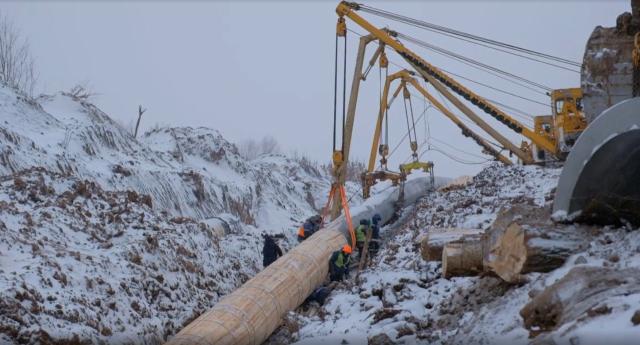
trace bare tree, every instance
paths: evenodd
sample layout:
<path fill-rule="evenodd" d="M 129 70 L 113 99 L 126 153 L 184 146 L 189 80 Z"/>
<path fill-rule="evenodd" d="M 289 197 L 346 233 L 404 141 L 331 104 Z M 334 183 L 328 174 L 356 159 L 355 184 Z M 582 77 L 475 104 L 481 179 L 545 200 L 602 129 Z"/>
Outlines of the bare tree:
<path fill-rule="evenodd" d="M 266 136 L 261 139 L 260 146 L 261 154 L 276 154 L 281 153 L 280 145 L 279 144 L 275 138 L 271 136 Z"/>
<path fill-rule="evenodd" d="M 97 95 L 96 93 L 92 92 L 88 82 L 87 81 L 77 84 L 66 92 L 62 92 L 62 94 L 66 95 L 77 101 L 85 101 Z"/>
<path fill-rule="evenodd" d="M 242 142 L 238 145 L 239 151 L 241 155 L 250 160 L 254 159 L 262 155 L 267 154 L 277 154 L 282 152 L 279 144 L 275 138 L 271 136 L 265 136 L 259 141 L 252 139 L 246 140 Z"/>
<path fill-rule="evenodd" d="M 30 96 L 33 96 L 35 86 L 37 79 L 35 68 L 35 59 L 31 54 L 28 40 L 22 37 L 20 32 L 6 16 L 0 14 L 0 80 L 10 86 L 18 89 L 24 92 Z"/>
<path fill-rule="evenodd" d="M 147 110 L 142 108 L 142 105 L 139 105 L 138 112 L 138 118 L 135 126 L 134 137 L 134 138 L 138 136 L 137 135 L 140 123 L 142 116 L 146 111 Z"/>

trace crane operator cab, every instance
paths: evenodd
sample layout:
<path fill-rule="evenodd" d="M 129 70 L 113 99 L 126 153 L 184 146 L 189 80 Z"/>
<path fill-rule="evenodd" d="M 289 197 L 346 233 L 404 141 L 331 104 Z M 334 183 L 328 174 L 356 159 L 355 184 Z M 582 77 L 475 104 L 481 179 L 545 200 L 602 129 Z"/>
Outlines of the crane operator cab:
<path fill-rule="evenodd" d="M 555 134 L 557 151 L 565 155 L 569 152 L 571 148 L 579 136 L 587 128 L 587 122 L 582 110 L 582 90 L 579 88 L 571 88 L 567 89 L 561 89 L 553 90 L 551 94 L 552 109 L 553 119 L 555 127 Z"/>
<path fill-rule="evenodd" d="M 556 152 L 551 155 L 532 144 L 523 144 L 523 147 L 530 148 L 535 162 L 545 162 L 553 156 L 560 157 L 565 157 L 571 149 L 578 137 L 587 128 L 587 122 L 582 110 L 582 90 L 579 88 L 570 88 L 553 90 L 550 94 L 551 100 L 552 115 L 542 115 L 534 117 L 534 132 L 539 135 L 544 137 L 555 144 Z"/>

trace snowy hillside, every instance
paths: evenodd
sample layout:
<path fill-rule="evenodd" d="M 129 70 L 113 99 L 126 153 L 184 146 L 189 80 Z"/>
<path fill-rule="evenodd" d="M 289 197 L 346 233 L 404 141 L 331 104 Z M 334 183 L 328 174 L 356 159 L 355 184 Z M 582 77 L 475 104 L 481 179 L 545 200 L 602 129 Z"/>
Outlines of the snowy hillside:
<path fill-rule="evenodd" d="M 297 226 L 324 204 L 331 180 L 324 170 L 306 162 L 281 155 L 264 156 L 248 161 L 240 156 L 236 147 L 215 130 L 206 128 L 162 128 L 153 130 L 136 139 L 104 113 L 86 100 L 62 93 L 30 101 L 8 87 L 0 88 L 0 343 L 46 343 L 76 337 L 78 341 L 89 343 L 160 343 L 261 269 L 261 232 L 284 234 L 281 244 L 285 249 L 293 245 Z M 350 195 L 357 194 L 354 185 L 349 185 Z"/>
<path fill-rule="evenodd" d="M 247 224 L 259 223 L 260 227 L 283 231 L 287 224 L 283 223 L 283 213 L 297 221 L 311 214 L 312 206 L 320 207 L 329 185 L 329 178 L 320 170 L 303 168 L 294 160 L 281 156 L 262 157 L 252 161 L 246 161 L 239 155 L 236 146 L 226 141 L 216 130 L 204 128 L 164 128 L 151 131 L 137 140 L 100 110 L 86 101 L 62 93 L 51 96 L 42 96 L 36 104 L 28 102 L 10 89 L 0 87 L 0 172 L 6 175 L 32 167 L 43 167 L 50 171 L 97 181 L 103 188 L 119 190 L 132 189 L 152 197 L 155 208 L 168 211 L 175 215 L 189 216 L 201 219 L 220 217 L 226 220 L 237 219 Z"/>
<path fill-rule="evenodd" d="M 324 306 L 308 304 L 289 314 L 284 326 L 270 338 L 269 343 L 292 342 L 311 345 L 320 343 L 367 344 L 530 344 L 631 344 L 640 334 L 640 306 L 640 285 L 618 286 L 611 278 L 600 283 L 605 290 L 612 289 L 611 294 L 588 299 L 583 303 L 566 306 L 555 303 L 559 311 L 540 313 L 537 322 L 524 322 L 521 310 L 537 296 L 543 296 L 559 282 L 580 287 L 584 278 L 581 270 L 590 270 L 599 275 L 624 269 L 633 274 L 640 272 L 640 232 L 629 229 L 594 228 L 586 248 L 570 257 L 563 266 L 549 273 L 531 273 L 526 275 L 526 284 L 511 285 L 494 276 L 442 278 L 442 263 L 423 261 L 417 241 L 422 234 L 444 227 L 488 229 L 502 208 L 507 209 L 515 205 L 531 205 L 524 208 L 549 207 L 560 168 L 514 167 L 505 168 L 496 164 L 487 168 L 477 175 L 466 188 L 435 192 L 414 206 L 408 207 L 398 222 L 383 228 L 384 247 L 372 266 L 359 276 L 337 286 Z M 563 294 L 579 293 L 569 290 Z"/>
<path fill-rule="evenodd" d="M 156 342 L 180 329 L 183 323 L 207 309 L 216 300 L 253 275 L 258 269 L 259 236 L 251 233 L 226 237 L 223 230 L 189 218 L 173 217 L 152 211 L 150 197 L 132 191 L 108 192 L 95 183 L 48 172 L 43 169 L 35 169 L 3 180 L 0 186 L 1 228 L 0 247 L 0 322 L 5 342 L 32 343 L 50 337 L 54 339 L 78 337 L 92 343 L 100 339 L 121 343 L 125 342 L 138 343 L 143 339 Z"/>

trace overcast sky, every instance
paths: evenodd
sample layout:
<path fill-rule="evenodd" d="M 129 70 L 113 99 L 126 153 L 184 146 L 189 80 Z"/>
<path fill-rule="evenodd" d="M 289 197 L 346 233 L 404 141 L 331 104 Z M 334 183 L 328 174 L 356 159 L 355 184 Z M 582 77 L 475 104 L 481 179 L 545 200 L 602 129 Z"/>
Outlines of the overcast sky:
<path fill-rule="evenodd" d="M 148 109 L 143 121 L 144 129 L 157 124 L 180 126 L 206 126 L 220 130 L 227 139 L 237 142 L 267 135 L 275 136 L 286 151 L 296 150 L 320 161 L 329 161 L 331 154 L 331 133 L 333 105 L 333 68 L 337 1 L 176 2 L 63 2 L 0 3 L 0 10 L 14 22 L 30 40 L 40 76 L 40 90 L 47 93 L 68 89 L 78 83 L 88 82 L 92 90 L 100 95 L 94 100 L 102 109 L 125 125 L 134 121 L 139 103 Z M 629 0 L 580 2 L 558 1 L 463 2 L 455 1 L 370 2 L 371 6 L 581 62 L 585 44 L 595 25 L 614 26 L 617 15 L 629 9 Z M 391 28 L 554 88 L 579 87 L 579 75 L 483 48 L 364 13 L 374 24 Z M 418 142 L 428 139 L 435 150 L 427 151 L 422 158 L 434 161 L 437 175 L 453 176 L 477 172 L 486 158 L 473 142 L 461 136 L 455 127 L 431 108 L 418 126 Z M 367 158 L 378 104 L 378 71 L 376 67 L 362 87 L 353 142 L 353 154 L 360 159 Z M 547 104 L 547 97 L 420 48 L 415 51 L 432 63 L 447 70 Z M 463 84 L 482 95 L 533 115 L 550 113 L 550 108 L 497 92 L 461 79 Z M 402 104 L 398 102 L 390 111 L 390 146 L 394 146 L 406 131 Z M 357 36 L 349 34 L 348 73 L 354 62 Z M 390 167 L 395 167 L 410 154 L 406 144 L 392 157 Z M 426 103 L 414 97 L 413 102 L 416 118 L 423 112 Z M 390 61 L 404 65 L 400 57 L 389 52 Z M 364 33 L 362 29 L 348 20 L 349 29 Z M 509 135 L 518 145 L 521 138 Z M 519 116 L 524 123 L 530 123 L 529 118 Z M 456 162 L 441 152 L 463 162 Z"/>

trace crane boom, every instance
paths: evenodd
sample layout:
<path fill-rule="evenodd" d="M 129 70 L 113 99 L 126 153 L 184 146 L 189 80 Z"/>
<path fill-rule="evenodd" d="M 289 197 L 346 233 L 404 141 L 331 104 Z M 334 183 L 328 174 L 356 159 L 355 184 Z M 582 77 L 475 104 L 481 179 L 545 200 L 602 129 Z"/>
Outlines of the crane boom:
<path fill-rule="evenodd" d="M 394 93 L 394 97 L 409 84 L 425 97 L 428 101 L 462 130 L 463 135 L 472 138 L 476 143 L 482 147 L 485 152 L 506 165 L 511 165 L 513 162 L 504 156 L 478 135 L 464 124 L 457 116 L 450 111 L 423 87 L 418 82 L 413 76 L 411 71 L 402 70 L 388 76 L 385 82 L 372 143 L 368 165 L 368 172 L 373 172 L 377 153 L 377 148 L 379 144 L 382 124 L 386 111 L 389 107 L 391 102 L 387 102 L 389 92 L 391 83 L 397 79 L 401 80 L 399 85 Z"/>
<path fill-rule="evenodd" d="M 505 157 L 477 134 L 469 128 L 456 116 L 439 102 L 421 85 L 413 78 L 409 78 L 408 82 L 425 97 L 429 100 L 430 103 L 459 127 L 462 131 L 463 135 L 467 136 L 473 139 L 476 143 L 482 147 L 484 151 L 492 156 L 506 165 L 511 165 L 512 161 Z"/>
<path fill-rule="evenodd" d="M 426 61 L 392 37 L 392 33 L 376 27 L 363 18 L 355 12 L 361 7 L 356 3 L 343 1 L 336 7 L 336 12 L 341 18 L 346 16 L 380 41 L 393 49 L 417 70 L 428 81 L 441 93 L 445 86 L 461 96 L 516 132 L 531 140 L 536 146 L 545 150 L 554 155 L 556 154 L 556 146 L 554 142 L 534 132 L 483 98 L 456 81 L 439 69 Z M 509 150 L 515 154 L 525 163 L 532 163 L 531 154 L 523 151 L 509 141 L 488 125 L 487 127 L 481 127 Z M 452 95 L 448 93 L 442 93 L 475 122 L 478 123 L 469 109 Z M 452 97 L 458 101 L 453 101 Z"/>
<path fill-rule="evenodd" d="M 371 35 L 367 35 L 360 38 L 359 46 L 356 59 L 356 66 L 354 71 L 350 96 L 347 109 L 346 119 L 344 125 L 342 144 L 342 150 L 338 155 L 335 151 L 333 157 L 334 169 L 334 181 L 340 185 L 344 185 L 346 180 L 347 170 L 354 122 L 357 104 L 360 82 L 365 78 L 362 72 L 364 61 L 366 46 L 376 38 Z M 340 215 L 340 195 L 335 194 L 330 216 L 332 220 L 336 218 Z"/>
<path fill-rule="evenodd" d="M 390 83 L 394 80 L 399 77 L 398 72 L 393 74 L 387 77 L 383 88 L 383 92 L 380 101 L 380 106 L 375 128 L 374 133 L 370 154 L 367 171 L 371 173 L 374 169 L 378 146 L 382 128 L 382 123 L 385 116 L 386 111 L 388 108 L 388 99 Z M 394 93 L 394 99 L 399 92 L 400 92 L 401 84 Z"/>

